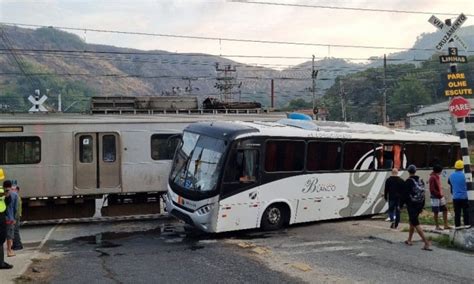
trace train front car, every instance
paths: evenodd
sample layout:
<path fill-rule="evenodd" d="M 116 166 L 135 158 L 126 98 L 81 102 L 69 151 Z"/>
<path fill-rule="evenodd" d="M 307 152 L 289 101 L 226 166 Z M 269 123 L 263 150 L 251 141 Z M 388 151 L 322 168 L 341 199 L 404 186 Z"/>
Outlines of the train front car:
<path fill-rule="evenodd" d="M 202 122 L 189 125 L 184 131 L 181 142 L 176 151 L 169 178 L 168 191 L 165 200 L 167 212 L 189 224 L 207 232 L 216 232 L 217 222 L 217 216 L 219 209 L 219 195 L 221 191 L 221 180 L 227 153 L 235 137 L 242 134 L 257 131 L 256 129 L 246 126 L 222 122 Z"/>

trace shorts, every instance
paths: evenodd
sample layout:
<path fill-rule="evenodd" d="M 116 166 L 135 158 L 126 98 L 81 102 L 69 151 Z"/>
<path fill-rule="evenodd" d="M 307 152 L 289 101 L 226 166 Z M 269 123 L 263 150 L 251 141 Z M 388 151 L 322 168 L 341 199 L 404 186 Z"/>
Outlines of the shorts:
<path fill-rule="evenodd" d="M 431 198 L 432 210 L 433 213 L 443 212 L 447 211 L 446 205 L 446 201 L 445 197 L 440 198 L 442 199 L 435 198 Z"/>
<path fill-rule="evenodd" d="M 422 212 L 423 208 L 422 204 L 421 206 L 416 204 L 409 204 L 411 205 L 407 205 L 407 209 L 409 217 L 409 223 L 414 226 L 416 226 L 420 225 L 420 223 L 418 219 L 419 214 Z"/>
<path fill-rule="evenodd" d="M 7 224 L 6 227 L 6 239 L 9 240 L 13 240 L 14 238 L 14 231 L 15 225 L 13 224 Z"/>

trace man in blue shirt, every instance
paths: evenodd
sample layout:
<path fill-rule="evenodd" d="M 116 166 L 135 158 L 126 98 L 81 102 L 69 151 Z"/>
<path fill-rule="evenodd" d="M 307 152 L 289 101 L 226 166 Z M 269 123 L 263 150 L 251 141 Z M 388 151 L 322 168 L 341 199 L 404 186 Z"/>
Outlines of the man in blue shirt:
<path fill-rule="evenodd" d="M 451 192 L 453 197 L 453 202 L 455 217 L 455 226 L 460 228 L 461 222 L 461 210 L 463 215 L 464 225 L 469 226 L 468 200 L 465 174 L 463 173 L 464 165 L 463 160 L 458 160 L 455 164 L 455 171 L 449 177 L 448 182 L 451 188 Z"/>
<path fill-rule="evenodd" d="M 6 233 L 7 247 L 7 256 L 10 257 L 16 256 L 12 248 L 14 237 L 14 230 L 15 226 L 18 207 L 18 196 L 16 192 L 12 191 L 12 184 L 10 180 L 5 180 L 3 183 L 3 188 L 7 192 L 7 197 L 10 197 L 11 201 L 7 207 L 6 214 L 6 221 L 7 229 Z"/>

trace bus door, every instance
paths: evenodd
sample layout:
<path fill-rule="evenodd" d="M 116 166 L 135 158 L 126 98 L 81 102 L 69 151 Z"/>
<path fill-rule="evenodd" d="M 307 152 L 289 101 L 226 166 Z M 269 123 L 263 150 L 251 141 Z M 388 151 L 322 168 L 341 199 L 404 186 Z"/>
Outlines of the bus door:
<path fill-rule="evenodd" d="M 259 185 L 259 165 L 260 153 L 259 149 L 234 149 L 230 153 L 224 175 L 222 186 L 219 210 L 219 215 L 217 219 L 217 231 L 237 230 L 259 227 L 257 223 L 260 208 Z"/>
<path fill-rule="evenodd" d="M 120 189 L 121 181 L 121 167 L 120 142 L 118 133 L 77 133 L 75 136 L 75 178 L 75 188 L 79 190 L 104 189 Z"/>

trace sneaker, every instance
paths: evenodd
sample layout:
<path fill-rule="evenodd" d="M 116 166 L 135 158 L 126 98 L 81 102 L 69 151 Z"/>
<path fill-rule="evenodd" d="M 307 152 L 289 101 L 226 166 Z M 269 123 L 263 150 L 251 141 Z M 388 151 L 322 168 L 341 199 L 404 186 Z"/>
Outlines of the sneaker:
<path fill-rule="evenodd" d="M 0 264 L 0 269 L 12 269 L 13 267 L 14 266 L 5 262 L 1 265 Z"/>
<path fill-rule="evenodd" d="M 395 228 L 395 224 L 393 221 L 390 226 L 391 229 L 394 229 Z"/>
<path fill-rule="evenodd" d="M 392 220 L 390 218 L 389 216 L 387 219 L 384 220 L 387 221 L 387 222 Z"/>
<path fill-rule="evenodd" d="M 23 248 L 23 246 L 21 245 L 19 246 L 14 246 L 13 245 L 12 250 L 22 250 Z"/>

